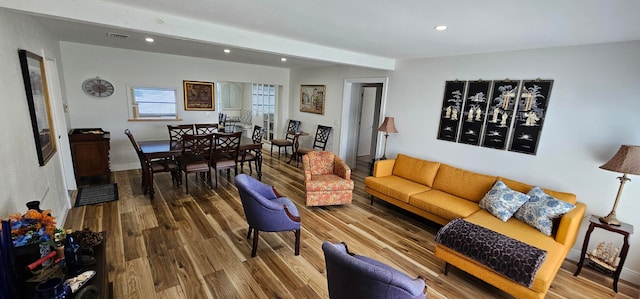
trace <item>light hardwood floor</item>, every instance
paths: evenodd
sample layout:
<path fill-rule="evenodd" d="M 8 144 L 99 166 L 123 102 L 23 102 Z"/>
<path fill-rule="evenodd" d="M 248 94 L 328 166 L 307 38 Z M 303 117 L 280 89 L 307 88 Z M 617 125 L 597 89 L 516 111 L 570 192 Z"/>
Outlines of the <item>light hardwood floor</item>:
<path fill-rule="evenodd" d="M 169 174 L 155 175 L 156 198 L 152 201 L 141 193 L 139 170 L 113 172 L 112 180 L 118 184 L 119 200 L 109 203 L 73 208 L 67 217 L 65 227 L 76 229 L 87 227 L 95 231 L 106 231 L 106 242 L 109 276 L 114 288 L 114 298 L 328 298 L 324 259 L 320 244 L 326 240 L 333 242 L 346 241 L 353 252 L 367 255 L 398 268 L 412 276 L 422 275 L 426 278 L 429 298 L 510 298 L 505 293 L 455 268 L 446 277 L 442 272 L 444 263 L 433 256 L 434 236 L 440 226 L 429 221 L 402 211 L 379 200 L 370 205 L 368 196 L 364 191 L 363 178 L 368 175 L 369 165 L 361 162 L 353 173 L 355 184 L 354 199 L 351 205 L 316 208 L 305 207 L 304 200 L 303 171 L 269 156 L 269 152 L 265 150 L 263 182 L 273 185 L 296 203 L 302 218 L 301 255 L 293 255 L 294 236 L 293 232 L 273 233 L 261 233 L 257 257 L 250 258 L 251 242 L 246 239 L 247 227 L 239 197 L 231 179 L 221 176 L 218 189 L 211 190 L 194 175 L 189 177 L 190 194 L 185 194 L 183 189 L 173 189 Z M 574 277 L 575 262 L 565 261 L 546 298 L 638 298 L 638 286 L 621 281 L 618 295 L 611 288 L 612 279 L 585 267 L 579 277 Z"/>

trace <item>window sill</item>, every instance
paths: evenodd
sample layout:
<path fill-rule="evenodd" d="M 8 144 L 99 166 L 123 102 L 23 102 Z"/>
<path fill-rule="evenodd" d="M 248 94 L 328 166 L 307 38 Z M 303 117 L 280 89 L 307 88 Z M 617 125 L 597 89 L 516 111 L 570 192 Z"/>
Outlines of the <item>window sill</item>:
<path fill-rule="evenodd" d="M 180 118 L 131 118 L 127 120 L 131 122 L 142 121 L 181 121 L 184 119 Z"/>

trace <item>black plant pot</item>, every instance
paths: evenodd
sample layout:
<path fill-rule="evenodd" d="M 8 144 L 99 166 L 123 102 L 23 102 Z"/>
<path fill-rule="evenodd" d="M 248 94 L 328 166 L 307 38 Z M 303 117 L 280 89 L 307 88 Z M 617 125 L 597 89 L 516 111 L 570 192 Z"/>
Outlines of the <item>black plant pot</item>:
<path fill-rule="evenodd" d="M 35 210 L 39 212 L 43 212 L 42 211 L 40 208 L 40 201 L 31 201 L 26 203 L 27 208 L 30 209 Z"/>

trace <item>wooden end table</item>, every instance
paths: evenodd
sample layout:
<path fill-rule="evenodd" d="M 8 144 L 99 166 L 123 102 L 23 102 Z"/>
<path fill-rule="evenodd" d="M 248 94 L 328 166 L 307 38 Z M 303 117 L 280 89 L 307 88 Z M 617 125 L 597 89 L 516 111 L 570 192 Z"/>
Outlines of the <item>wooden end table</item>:
<path fill-rule="evenodd" d="M 585 236 L 580 259 L 577 265 L 578 267 L 574 275 L 575 276 L 579 275 L 584 264 L 587 253 L 587 251 L 591 234 L 596 227 L 612 232 L 623 235 L 623 242 L 624 242 L 619 255 L 620 261 L 616 268 L 612 273 L 613 277 L 613 289 L 617 294 L 618 290 L 618 286 L 617 286 L 620 275 L 629 250 L 629 235 L 633 233 L 633 225 L 627 223 L 623 223 L 619 226 L 615 226 L 600 222 L 599 218 L 592 215 L 589 220 L 590 224 Z"/>

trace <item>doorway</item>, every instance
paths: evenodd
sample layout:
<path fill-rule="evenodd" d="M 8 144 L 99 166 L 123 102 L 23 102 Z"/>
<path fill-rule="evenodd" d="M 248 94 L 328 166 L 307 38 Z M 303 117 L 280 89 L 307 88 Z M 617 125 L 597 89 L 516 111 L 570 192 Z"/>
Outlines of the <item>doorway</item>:
<path fill-rule="evenodd" d="M 377 157 L 381 150 L 381 146 L 378 141 L 380 133 L 376 130 L 381 122 L 381 118 L 384 114 L 384 110 L 388 78 L 359 78 L 345 79 L 345 85 L 344 89 L 341 133 L 340 146 L 340 156 L 352 169 L 356 169 L 358 165 L 358 156 L 365 157 L 370 162 L 372 158 Z"/>
<path fill-rule="evenodd" d="M 360 91 L 361 96 L 358 138 L 358 143 L 356 151 L 356 161 L 371 161 L 375 156 L 378 133 L 377 130 L 377 123 L 376 119 L 379 114 L 379 105 L 381 101 L 382 89 L 382 83 L 377 83 L 375 84 L 362 84 Z"/>

